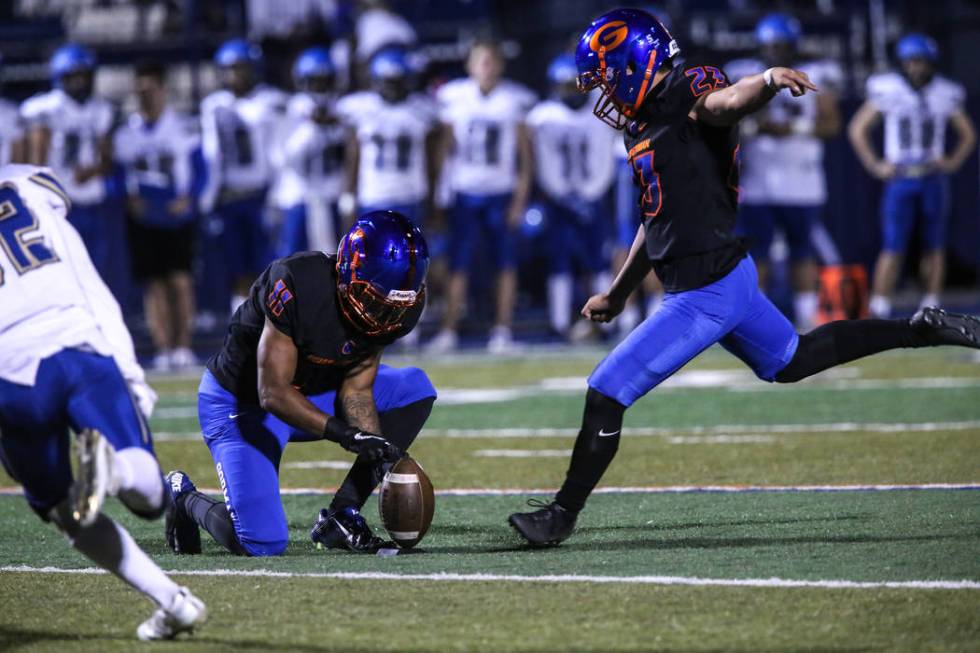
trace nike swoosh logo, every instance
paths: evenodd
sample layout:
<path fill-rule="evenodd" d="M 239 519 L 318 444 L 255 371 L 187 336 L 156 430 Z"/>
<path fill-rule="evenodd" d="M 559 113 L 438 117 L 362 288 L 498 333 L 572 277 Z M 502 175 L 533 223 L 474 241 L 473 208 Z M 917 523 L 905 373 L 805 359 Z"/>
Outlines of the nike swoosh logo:
<path fill-rule="evenodd" d="M 614 432 L 606 432 L 603 430 L 601 428 L 597 435 L 600 437 L 607 437 L 614 436 L 620 433 L 621 429 Z"/>
<path fill-rule="evenodd" d="M 235 413 L 237 414 L 229 414 L 228 418 L 231 419 L 235 419 L 241 414 Z"/>

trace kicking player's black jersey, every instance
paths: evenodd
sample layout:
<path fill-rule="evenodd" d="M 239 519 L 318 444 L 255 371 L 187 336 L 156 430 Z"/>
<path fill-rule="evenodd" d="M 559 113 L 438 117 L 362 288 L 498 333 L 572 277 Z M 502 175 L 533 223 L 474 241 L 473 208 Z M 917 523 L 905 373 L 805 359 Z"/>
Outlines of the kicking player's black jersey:
<path fill-rule="evenodd" d="M 208 361 L 207 367 L 223 387 L 244 402 L 258 403 L 257 380 L 257 348 L 266 317 L 282 332 L 291 337 L 298 350 L 297 367 L 293 385 L 304 394 L 313 395 L 337 389 L 351 368 L 372 356 L 386 345 L 411 331 L 421 315 L 422 302 L 407 313 L 399 331 L 382 339 L 365 337 L 343 318 L 337 291 L 336 257 L 318 252 L 301 252 L 273 262 L 252 285 L 248 298 L 233 314 L 222 349 Z"/>
<path fill-rule="evenodd" d="M 640 209 L 646 235 L 646 250 L 666 291 L 677 292 L 705 286 L 727 275 L 745 255 L 745 249 L 734 234 L 738 193 L 738 128 L 713 126 L 691 119 L 688 114 L 699 98 L 706 93 L 730 84 L 724 72 L 716 66 L 692 64 L 682 59 L 675 59 L 673 69 L 641 106 L 637 120 L 626 128 L 624 138 L 635 182 L 641 188 Z"/>

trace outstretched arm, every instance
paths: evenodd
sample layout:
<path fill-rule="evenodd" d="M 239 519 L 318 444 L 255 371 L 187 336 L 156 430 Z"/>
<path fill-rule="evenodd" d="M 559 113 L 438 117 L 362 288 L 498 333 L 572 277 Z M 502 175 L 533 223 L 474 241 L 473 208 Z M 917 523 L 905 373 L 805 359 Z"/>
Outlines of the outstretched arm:
<path fill-rule="evenodd" d="M 767 103 L 782 89 L 789 89 L 795 97 L 803 95 L 807 90 L 814 91 L 818 90 L 805 73 L 790 68 L 776 67 L 768 70 L 764 73 L 748 76 L 731 85 L 712 92 L 702 97 L 691 111 L 691 117 L 718 126 L 730 126 L 735 124 L 745 116 L 760 109 Z"/>

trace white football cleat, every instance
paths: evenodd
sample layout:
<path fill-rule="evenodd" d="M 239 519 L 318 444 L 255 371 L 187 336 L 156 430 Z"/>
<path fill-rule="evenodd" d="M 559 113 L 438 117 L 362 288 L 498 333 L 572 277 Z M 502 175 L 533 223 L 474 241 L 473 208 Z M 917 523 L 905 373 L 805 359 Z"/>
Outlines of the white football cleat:
<path fill-rule="evenodd" d="M 70 490 L 70 497 L 73 517 L 83 528 L 91 525 L 102 508 L 106 496 L 115 494 L 117 489 L 113 481 L 113 471 L 114 451 L 111 445 L 96 429 L 85 429 L 76 437 L 75 459 L 76 477 Z"/>
<path fill-rule="evenodd" d="M 515 345 L 510 328 L 505 326 L 494 326 L 491 331 L 487 346 L 487 349 L 490 354 L 499 355 L 514 353 L 515 349 Z"/>
<path fill-rule="evenodd" d="M 172 639 L 181 632 L 193 632 L 195 627 L 206 622 L 208 615 L 207 609 L 204 603 L 190 592 L 188 588 L 181 587 L 168 608 L 160 607 L 151 616 L 138 627 L 137 632 L 138 638 L 143 641 L 148 641 Z"/>
<path fill-rule="evenodd" d="M 456 331 L 449 329 L 441 329 L 434 338 L 427 343 L 424 349 L 427 354 L 446 354 L 455 350 L 458 345 L 458 337 Z"/>
<path fill-rule="evenodd" d="M 170 362 L 171 370 L 181 371 L 198 366 L 198 361 L 196 356 L 191 349 L 184 347 L 171 350 L 170 357 Z"/>

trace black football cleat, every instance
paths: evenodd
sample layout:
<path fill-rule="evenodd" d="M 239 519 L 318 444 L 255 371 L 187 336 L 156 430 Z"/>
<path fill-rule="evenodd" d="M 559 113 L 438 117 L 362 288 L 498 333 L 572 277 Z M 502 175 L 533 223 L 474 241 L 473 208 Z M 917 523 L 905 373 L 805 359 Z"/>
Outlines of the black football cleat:
<path fill-rule="evenodd" d="M 933 307 L 919 309 L 910 319 L 909 323 L 915 331 L 929 340 L 931 345 L 955 345 L 980 349 L 980 320 L 972 316 L 948 312 L 942 309 Z"/>
<path fill-rule="evenodd" d="M 350 506 L 339 510 L 329 509 L 321 509 L 310 534 L 311 539 L 317 546 L 332 549 L 342 549 L 357 553 L 374 553 L 383 548 L 396 548 L 396 544 L 384 540 L 374 535 L 364 518 L 356 508 Z"/>
<path fill-rule="evenodd" d="M 527 504 L 541 509 L 532 512 L 511 514 L 508 520 L 511 526 L 531 545 L 537 547 L 557 546 L 572 534 L 577 518 L 577 514 L 563 508 L 554 502 L 548 504 L 532 499 Z"/>
<path fill-rule="evenodd" d="M 185 473 L 179 470 L 168 473 L 165 478 L 166 491 L 165 528 L 165 536 L 168 547 L 176 554 L 201 554 L 201 539 L 198 525 L 186 512 L 183 507 L 183 502 L 177 500 L 182 496 L 196 491 L 196 487 Z"/>

